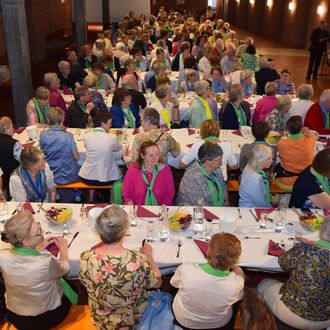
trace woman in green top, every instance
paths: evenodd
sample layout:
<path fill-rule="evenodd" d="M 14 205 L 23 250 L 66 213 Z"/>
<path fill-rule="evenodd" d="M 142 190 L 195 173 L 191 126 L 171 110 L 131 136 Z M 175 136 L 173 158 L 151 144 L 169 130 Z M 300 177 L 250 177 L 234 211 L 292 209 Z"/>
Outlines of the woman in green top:
<path fill-rule="evenodd" d="M 6 299 L 7 315 L 9 322 L 19 329 L 50 329 L 61 323 L 68 313 L 70 308 L 70 302 L 63 293 L 60 278 L 69 271 L 68 253 L 67 240 L 62 237 L 52 237 L 44 238 L 42 229 L 40 223 L 35 221 L 32 214 L 26 210 L 18 213 L 7 221 L 1 239 L 12 244 L 13 248 L 2 249 L 0 252 L 0 270 L 2 274 L 6 288 Z M 58 259 L 45 250 L 50 243 L 55 243 L 61 255 Z"/>

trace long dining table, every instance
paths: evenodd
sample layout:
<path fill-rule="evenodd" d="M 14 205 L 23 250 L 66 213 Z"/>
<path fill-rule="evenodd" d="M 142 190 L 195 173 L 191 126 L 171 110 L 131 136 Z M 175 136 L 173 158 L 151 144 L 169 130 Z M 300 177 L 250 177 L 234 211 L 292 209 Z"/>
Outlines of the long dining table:
<path fill-rule="evenodd" d="M 266 229 L 260 228 L 259 224 L 255 219 L 256 213 L 255 209 L 228 207 L 205 207 L 205 218 L 210 218 L 211 222 L 205 221 L 206 232 L 213 234 L 224 230 L 224 217 L 233 217 L 236 223 L 231 232 L 240 239 L 242 247 L 242 253 L 238 264 L 249 269 L 271 272 L 281 272 L 277 257 L 268 254 L 268 246 L 270 240 L 281 245 L 286 250 L 291 249 L 295 241 L 295 235 L 314 240 L 318 239 L 318 233 L 306 231 L 300 224 L 297 213 L 290 209 L 286 209 L 286 224 L 283 231 L 278 233 L 273 230 L 274 211 L 269 213 Z M 153 256 L 162 273 L 166 274 L 174 271 L 178 265 L 185 262 L 196 263 L 202 263 L 206 260 L 202 252 L 196 244 L 195 240 L 202 241 L 207 240 L 207 235 L 193 233 L 193 223 L 187 230 L 176 232 L 170 231 L 168 240 L 163 242 L 158 239 L 159 222 L 158 213 L 160 208 L 156 206 L 136 206 L 136 227 L 130 226 L 123 243 L 125 248 L 138 250 L 141 246 L 142 242 L 146 237 L 146 229 L 152 222 L 154 233 L 154 240 L 151 244 L 153 248 Z M 72 218 L 68 224 L 70 233 L 65 236 L 70 242 L 76 232 L 80 232 L 69 247 L 69 255 L 71 268 L 68 277 L 75 278 L 79 275 L 79 262 L 81 253 L 91 248 L 101 242 L 100 238 L 90 225 L 89 217 L 81 217 L 81 204 L 56 204 L 44 203 L 43 208 L 48 211 L 52 206 L 59 207 L 70 207 L 73 212 Z M 50 224 L 46 219 L 44 211 L 40 210 L 38 203 L 30 203 L 34 211 L 35 220 L 40 222 L 44 232 L 48 235 L 61 235 L 63 227 Z M 17 208 L 20 203 L 8 202 L 8 215 L 12 214 Z M 193 207 L 180 207 L 180 213 L 193 214 Z M 169 214 L 178 212 L 178 207 L 173 206 L 168 208 Z M 122 206 L 128 214 L 132 214 L 132 206 Z M 1 241 L 0 248 L 7 248 L 8 244 Z M 178 244 L 180 240 L 182 244 L 178 255 Z M 108 206 L 102 204 L 103 208 Z M 317 211 L 322 214 L 322 210 Z"/>

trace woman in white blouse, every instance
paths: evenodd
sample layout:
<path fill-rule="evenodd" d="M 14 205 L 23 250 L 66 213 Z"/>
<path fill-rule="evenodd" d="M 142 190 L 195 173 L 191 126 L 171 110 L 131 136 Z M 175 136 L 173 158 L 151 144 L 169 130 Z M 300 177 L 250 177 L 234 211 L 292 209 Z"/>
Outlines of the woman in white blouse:
<path fill-rule="evenodd" d="M 35 221 L 32 214 L 27 211 L 21 211 L 7 221 L 4 228 L 4 232 L 1 237 L 4 241 L 12 244 L 13 248 L 0 249 L 0 268 L 4 281 L 6 289 L 6 295 L 7 319 L 18 329 L 26 330 L 35 329 L 49 329 L 54 327 L 61 323 L 68 314 L 71 304 L 64 294 L 59 279 L 69 271 L 70 267 L 68 260 L 68 253 L 67 240 L 63 237 L 52 237 L 44 238 L 42 229 L 40 223 Z M 46 250 L 47 246 L 54 242 L 59 250 L 60 257 L 56 258 Z"/>

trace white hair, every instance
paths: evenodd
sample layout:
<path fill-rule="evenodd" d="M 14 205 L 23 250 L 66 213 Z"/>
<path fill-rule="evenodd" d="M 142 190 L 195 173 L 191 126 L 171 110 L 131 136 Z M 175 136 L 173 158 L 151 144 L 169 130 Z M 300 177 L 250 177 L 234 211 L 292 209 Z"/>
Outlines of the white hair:
<path fill-rule="evenodd" d="M 117 42 L 115 48 L 117 50 L 119 50 L 124 51 L 125 47 L 125 44 L 122 42 Z"/>
<path fill-rule="evenodd" d="M 253 168 L 257 168 L 257 164 L 258 165 L 270 156 L 273 156 L 273 152 L 271 148 L 269 146 L 261 144 L 257 144 L 252 150 L 248 160 L 248 164 Z"/>
<path fill-rule="evenodd" d="M 328 101 L 330 101 L 330 89 L 325 89 L 320 96 L 320 102 L 324 103 Z"/>
<path fill-rule="evenodd" d="M 325 217 L 324 221 L 321 226 L 320 232 L 320 236 L 321 240 L 322 240 L 330 242 L 330 216 L 326 216 L 328 217 Z"/>

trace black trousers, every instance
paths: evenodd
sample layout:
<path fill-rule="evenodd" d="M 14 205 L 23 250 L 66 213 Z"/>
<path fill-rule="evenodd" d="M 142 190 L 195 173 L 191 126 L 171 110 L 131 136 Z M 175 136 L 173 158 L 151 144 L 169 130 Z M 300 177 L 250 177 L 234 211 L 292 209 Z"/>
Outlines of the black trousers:
<path fill-rule="evenodd" d="M 206 330 L 234 330 L 235 322 L 236 318 L 239 308 L 239 302 L 236 302 L 232 307 L 233 311 L 232 312 L 232 316 L 230 320 L 227 324 L 223 326 L 218 328 L 208 329 L 203 329 Z M 173 311 L 173 306 L 172 309 L 174 320 L 174 324 L 175 324 L 179 326 L 184 330 L 194 330 L 196 329 L 187 328 L 182 325 L 176 320 L 175 315 Z"/>
<path fill-rule="evenodd" d="M 70 301 L 63 295 L 62 299 L 62 303 L 60 306 L 53 310 L 48 311 L 42 314 L 35 316 L 24 316 L 18 315 L 14 313 L 9 310 L 6 312 L 8 320 L 11 323 L 19 330 L 29 330 L 33 329 L 40 330 L 47 330 L 52 328 L 58 325 L 65 319 L 69 312 L 71 305 Z"/>
<path fill-rule="evenodd" d="M 314 77 L 317 77 L 318 71 L 322 58 L 323 52 L 320 53 L 320 52 L 311 51 L 310 54 L 310 59 L 307 73 L 307 77 L 311 77 L 312 72 Z"/>

